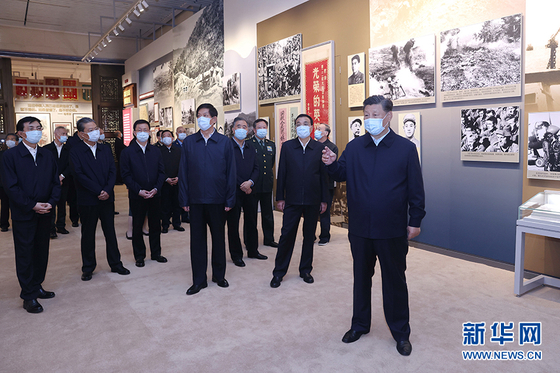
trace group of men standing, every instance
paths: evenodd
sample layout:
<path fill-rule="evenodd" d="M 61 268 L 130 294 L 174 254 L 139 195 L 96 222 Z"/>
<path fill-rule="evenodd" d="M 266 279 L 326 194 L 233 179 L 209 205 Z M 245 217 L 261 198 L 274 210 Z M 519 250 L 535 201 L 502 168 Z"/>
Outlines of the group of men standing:
<path fill-rule="evenodd" d="M 272 208 L 273 165 L 276 153 L 275 143 L 267 139 L 268 123 L 261 118 L 253 123 L 255 136 L 247 140 L 249 125 L 244 118 L 235 118 L 233 125 L 234 137 L 230 139 L 216 131 L 218 111 L 210 104 L 201 104 L 196 111 L 199 131 L 190 136 L 177 136 L 181 144 L 173 145 L 171 132 L 163 130 L 161 151 L 149 143 L 150 124 L 142 119 L 134 123 L 134 140 L 122 153 L 119 162 L 123 181 L 127 185 L 133 222 L 132 241 L 136 266 L 143 267 L 146 253 L 142 229 L 144 218 L 148 216 L 151 259 L 163 263 L 168 260 L 161 255 L 160 234 L 172 224 L 177 230 L 179 219 L 177 205 L 190 215 L 190 249 L 193 284 L 186 293 L 192 295 L 207 287 L 207 226 L 212 234 L 211 279 L 220 287 L 229 287 L 226 277 L 225 225 L 227 221 L 229 249 L 232 261 L 239 267 L 245 266 L 239 228 L 241 209 L 244 213 L 243 237 L 248 258 L 268 259 L 258 251 L 257 206 L 261 205 L 264 244 L 278 248 L 270 287 L 278 288 L 289 268 L 300 220 L 303 215 L 303 243 L 298 275 L 307 283 L 313 283 L 312 269 L 313 251 L 317 221 L 321 221 L 320 246 L 330 241 L 328 210 L 332 202 L 334 181 L 346 181 L 349 219 L 349 238 L 354 264 L 354 308 L 351 329 L 343 336 L 343 342 L 350 344 L 369 332 L 371 321 L 371 289 L 375 263 L 378 258 L 381 266 L 385 317 L 401 355 L 411 354 L 407 283 L 405 277 L 408 241 L 420 234 L 420 224 L 425 214 L 423 182 L 416 148 L 411 142 L 395 134 L 389 126 L 392 115 L 392 102 L 382 96 L 372 96 L 364 101 L 365 135 L 349 143 L 339 159 L 337 147 L 328 139 L 331 129 L 327 124 L 318 124 L 312 137 L 313 120 L 308 114 L 300 114 L 295 121 L 297 137 L 282 144 L 279 161 L 276 194 L 277 208 L 284 213 L 279 243 L 274 242 Z M 18 121 L 17 129 L 23 143 L 3 155 L 2 181 L 12 209 L 14 242 L 18 277 L 25 310 L 34 313 L 43 311 L 37 299 L 52 298 L 55 294 L 42 288 L 47 262 L 52 209 L 61 194 L 61 180 L 53 153 L 36 145 L 41 137 L 41 125 L 39 119 L 28 117 Z M 83 118 L 77 123 L 78 137 L 71 146 L 69 154 L 78 193 L 79 212 L 82 223 L 82 281 L 90 280 L 95 266 L 95 227 L 100 219 L 107 246 L 107 258 L 112 271 L 124 275 L 130 273 L 121 262 L 114 227 L 114 186 L 117 173 L 109 145 L 97 143 L 100 131 L 93 119 Z M 162 204 L 167 217 L 161 224 Z M 162 192 L 170 201 L 162 201 Z"/>

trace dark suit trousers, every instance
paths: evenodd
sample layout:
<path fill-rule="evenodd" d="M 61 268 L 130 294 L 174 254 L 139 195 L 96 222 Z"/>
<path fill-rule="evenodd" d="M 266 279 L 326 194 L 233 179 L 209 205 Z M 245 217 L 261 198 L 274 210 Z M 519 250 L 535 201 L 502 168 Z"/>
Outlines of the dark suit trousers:
<path fill-rule="evenodd" d="M 261 218 L 263 234 L 264 237 L 263 242 L 265 245 L 270 243 L 274 241 L 274 220 L 273 211 L 272 196 L 272 192 L 267 192 L 263 193 L 254 193 L 261 207 Z M 258 208 L 258 204 L 256 207 Z"/>
<path fill-rule="evenodd" d="M 362 332 L 369 332 L 371 324 L 371 290 L 375 264 L 378 257 L 380 265 L 382 280 L 383 305 L 386 322 L 395 341 L 408 340 L 410 335 L 408 293 L 405 275 L 406 265 L 406 256 L 408 252 L 408 240 L 404 237 L 390 239 L 369 239 L 349 234 L 349 238 L 353 258 L 354 280 L 352 329 Z"/>
<path fill-rule="evenodd" d="M 129 199 L 129 203 L 133 221 L 132 242 L 135 261 L 144 260 L 146 256 L 146 246 L 144 241 L 142 228 L 147 213 L 148 216 L 149 239 L 151 258 L 154 259 L 161 255 L 161 244 L 160 240 L 161 232 L 161 197 L 157 196 L 147 199 Z"/>
<path fill-rule="evenodd" d="M 249 255 L 256 255 L 258 246 L 257 217 L 257 197 L 252 194 L 248 195 L 241 191 L 237 191 L 235 207 L 226 213 L 228 233 L 228 242 L 229 250 L 232 260 L 241 259 L 243 254 L 239 231 L 239 226 L 241 211 L 243 208 L 244 216 L 244 232 L 245 244 Z"/>
<path fill-rule="evenodd" d="M 163 183 L 161 196 L 162 212 L 162 227 L 168 227 L 172 223 L 173 227 L 179 227 L 181 224 L 181 213 L 183 210 L 179 207 L 178 194 L 179 189 L 178 185 L 171 186 L 166 182 Z"/>
<path fill-rule="evenodd" d="M 275 261 L 275 267 L 273 271 L 273 276 L 282 277 L 287 273 L 293 252 L 298 228 L 302 214 L 304 219 L 303 226 L 303 242 L 299 270 L 300 275 L 312 272 L 313 250 L 313 246 L 315 238 L 315 233 L 320 209 L 320 205 L 290 205 L 286 204 L 284 210 L 283 222 L 280 239 L 278 245 L 278 249 Z"/>
<path fill-rule="evenodd" d="M 105 237 L 107 262 L 112 269 L 116 269 L 122 266 L 114 225 L 114 202 L 102 202 L 97 205 L 90 206 L 78 205 L 79 212 L 81 220 L 81 238 L 82 272 L 93 272 L 97 265 L 95 251 L 95 237 L 98 220 L 101 220 L 101 227 Z"/>
<path fill-rule="evenodd" d="M 0 214 L 0 228 L 7 228 L 10 226 L 9 221 L 9 198 L 2 187 L 0 187 L 0 199 L 1 203 Z"/>
<path fill-rule="evenodd" d="M 36 299 L 42 286 L 41 285 L 45 278 L 48 260 L 50 239 L 51 213 L 42 215 L 40 214 L 34 214 L 33 219 L 20 221 L 16 220 L 12 220 L 12 233 L 13 231 L 17 275 L 21 288 L 20 297 L 25 300 Z"/>
<path fill-rule="evenodd" d="M 225 226 L 226 214 L 224 208 L 225 204 L 192 204 L 189 211 L 190 215 L 191 257 L 191 264 L 193 275 L 193 285 L 201 285 L 207 283 L 207 276 L 206 272 L 208 263 L 207 230 L 207 225 L 210 229 L 212 244 L 212 254 L 211 259 L 212 271 L 212 275 L 216 280 L 220 281 L 225 278 L 226 263 L 225 244 Z"/>
<path fill-rule="evenodd" d="M 51 230 L 54 232 L 56 228 L 65 228 L 66 214 L 66 204 L 69 187 L 69 182 L 65 178 L 61 186 L 61 195 L 59 200 L 55 206 L 53 206 L 53 212 L 56 208 L 56 219 L 54 212 L 51 226 Z"/>
<path fill-rule="evenodd" d="M 334 189 L 329 189 L 330 198 L 328 196 L 327 207 L 326 211 L 322 214 L 320 214 L 320 234 L 319 238 L 321 239 L 330 240 L 331 235 L 330 234 L 330 226 L 331 224 L 330 211 L 332 204 L 334 193 Z"/>
<path fill-rule="evenodd" d="M 79 221 L 79 215 L 77 205 L 77 195 L 75 183 L 73 176 L 70 175 L 65 178 L 68 183 L 68 188 L 66 198 L 69 208 L 69 217 L 73 223 Z"/>

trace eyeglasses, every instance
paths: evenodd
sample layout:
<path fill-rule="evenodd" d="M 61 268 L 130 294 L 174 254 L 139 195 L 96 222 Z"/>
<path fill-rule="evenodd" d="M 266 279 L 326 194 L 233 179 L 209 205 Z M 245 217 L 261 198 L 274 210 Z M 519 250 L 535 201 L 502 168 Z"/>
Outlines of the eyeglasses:
<path fill-rule="evenodd" d="M 30 126 L 28 127 L 28 131 L 32 131 L 36 130 L 41 131 L 43 130 L 42 126 L 36 126 L 38 127 Z"/>

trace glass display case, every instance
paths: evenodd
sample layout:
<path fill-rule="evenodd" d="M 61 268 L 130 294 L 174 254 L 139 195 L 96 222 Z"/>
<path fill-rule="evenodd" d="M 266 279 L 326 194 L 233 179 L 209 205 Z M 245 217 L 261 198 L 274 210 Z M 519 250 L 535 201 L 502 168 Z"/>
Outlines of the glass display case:
<path fill-rule="evenodd" d="M 538 193 L 519 207 L 518 215 L 518 219 L 523 219 L 545 221 L 560 223 L 560 191 L 544 190 L 546 191 Z"/>

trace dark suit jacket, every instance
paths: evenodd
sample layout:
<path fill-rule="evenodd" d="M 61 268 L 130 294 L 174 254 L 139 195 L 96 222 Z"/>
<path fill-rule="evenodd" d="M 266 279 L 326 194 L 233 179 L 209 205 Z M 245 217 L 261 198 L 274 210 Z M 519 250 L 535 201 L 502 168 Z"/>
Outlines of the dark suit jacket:
<path fill-rule="evenodd" d="M 206 143 L 200 131 L 187 137 L 183 143 L 179 176 L 179 202 L 181 207 L 193 204 L 223 204 L 227 207 L 235 207 L 235 202 L 237 173 L 232 143 L 230 139 L 216 131 L 211 136 Z"/>
<path fill-rule="evenodd" d="M 260 145 L 257 138 L 254 135 L 250 140 L 257 153 L 257 161 L 259 166 L 260 174 L 259 180 L 255 182 L 253 190 L 257 193 L 261 193 L 272 192 L 274 177 L 273 168 L 275 163 L 276 153 L 276 147 L 273 141 L 266 139 L 264 141 L 264 147 Z"/>
<path fill-rule="evenodd" d="M 117 137 L 115 140 L 114 147 L 115 145 L 115 155 L 118 163 L 119 160 L 120 162 L 120 156 L 123 150 L 126 149 L 126 145 L 124 143 L 122 139 Z"/>
<path fill-rule="evenodd" d="M 172 144 L 178 146 L 180 148 L 182 148 L 182 143 L 177 139 L 173 141 Z"/>
<path fill-rule="evenodd" d="M 336 155 L 338 159 L 338 147 L 333 142 L 328 139 L 323 143 L 319 143 L 322 145 L 323 150 L 325 145 L 326 146 L 332 151 L 333 151 Z M 329 191 L 334 189 L 334 181 L 328 174 L 327 179 L 327 183 Z"/>
<path fill-rule="evenodd" d="M 59 159 L 56 145 L 54 141 L 42 147 L 50 151 L 51 151 L 56 161 L 58 169 L 58 173 L 66 176 L 70 175 L 70 146 L 63 144 L 60 155 Z"/>
<path fill-rule="evenodd" d="M 286 204 L 299 205 L 317 205 L 322 202 L 326 202 L 329 195 L 326 182 L 326 172 L 324 164 L 322 161 L 322 153 L 323 147 L 316 140 L 310 139 L 304 151 L 298 137 L 284 142 L 282 146 L 279 160 L 276 199 L 278 201 L 285 200 Z"/>
<path fill-rule="evenodd" d="M 114 188 L 116 177 L 116 168 L 110 145 L 97 143 L 96 156 L 94 157 L 92 152 L 88 145 L 82 141 L 81 143 L 75 143 L 70 151 L 70 156 L 77 194 L 77 205 L 89 206 L 96 205 L 103 201 L 98 199 L 99 194 L 103 191 L 107 192 L 110 197 L 107 201 L 114 201 Z"/>
<path fill-rule="evenodd" d="M 165 170 L 166 178 L 174 178 L 178 176 L 179 172 L 179 168 L 181 157 L 181 148 L 172 144 L 173 145 L 169 148 L 165 146 L 160 147 L 161 152 Z"/>
<path fill-rule="evenodd" d="M 137 194 L 142 190 L 149 191 L 156 188 L 159 196 L 162 186 L 166 178 L 164 165 L 160 149 L 148 143 L 144 154 L 136 139 L 133 139 L 128 146 L 121 154 L 120 166 L 122 178 L 128 189 L 129 198 L 134 199 L 143 199 Z"/>
<path fill-rule="evenodd" d="M 259 178 L 259 166 L 256 159 L 257 155 L 255 150 L 249 141 L 245 141 L 243 147 L 243 155 L 239 146 L 232 138 L 233 149 L 235 158 L 237 174 L 237 190 L 239 187 L 244 181 L 251 180 L 256 184 Z"/>
<path fill-rule="evenodd" d="M 56 162 L 51 152 L 41 147 L 37 146 L 37 150 L 36 161 L 22 142 L 17 146 L 6 151 L 2 158 L 2 182 L 4 189 L 10 200 L 10 207 L 12 211 L 12 219 L 17 220 L 28 220 L 32 218 L 35 213 L 33 209 L 37 202 L 48 202 L 54 207 L 60 198 L 61 190 L 60 183 L 57 169 Z"/>
<path fill-rule="evenodd" d="M 366 134 L 348 143 L 339 160 L 328 166 L 327 170 L 336 181 L 346 181 L 349 223 L 348 228 L 350 233 L 361 237 L 373 239 L 386 239 L 407 236 L 407 226 L 420 227 L 421 221 L 425 215 L 424 189 L 422 175 L 416 147 L 413 143 L 390 130 L 390 131 L 377 147 L 372 139 L 371 135 Z"/>

